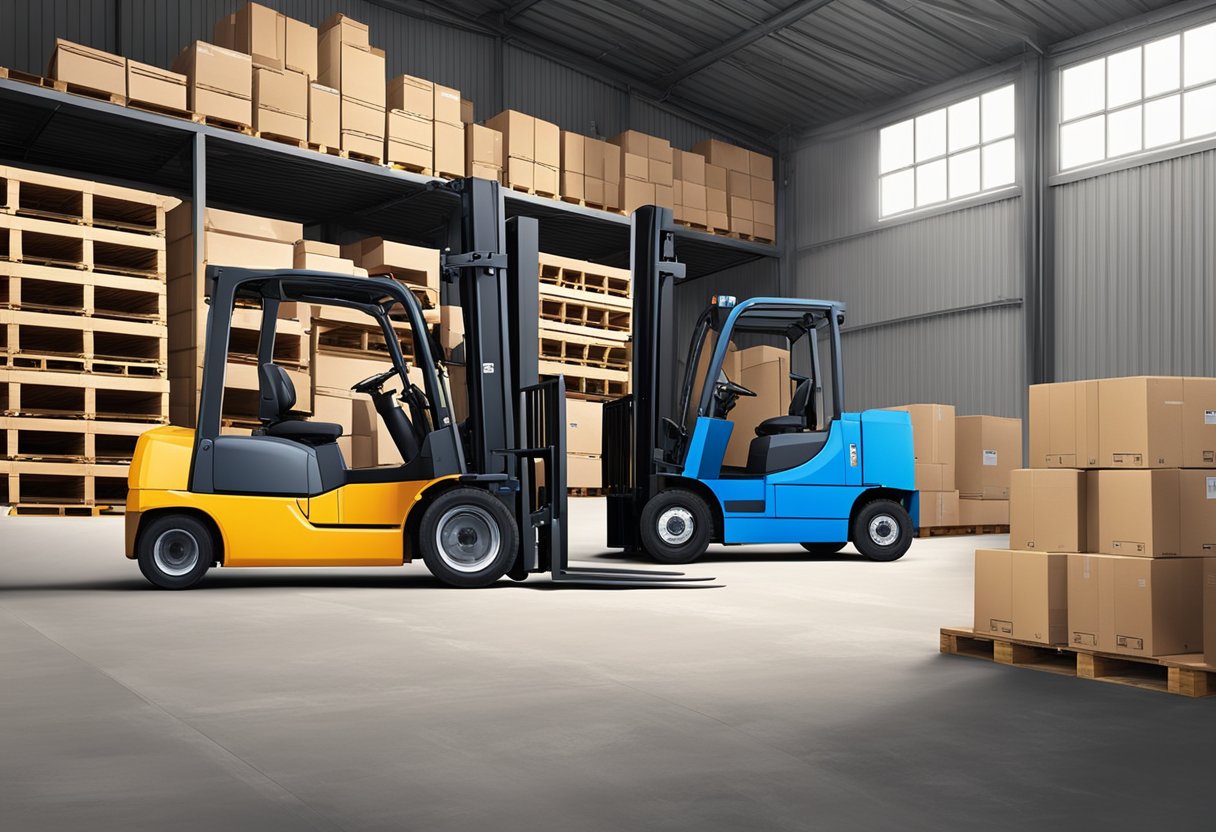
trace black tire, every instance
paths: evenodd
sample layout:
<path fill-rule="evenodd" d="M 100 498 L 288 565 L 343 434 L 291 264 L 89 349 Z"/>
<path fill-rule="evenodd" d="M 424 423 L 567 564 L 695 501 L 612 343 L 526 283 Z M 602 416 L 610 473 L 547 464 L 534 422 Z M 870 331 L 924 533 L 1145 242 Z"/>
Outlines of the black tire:
<path fill-rule="evenodd" d="M 465 588 L 485 587 L 496 582 L 511 568 L 517 556 L 519 547 L 519 530 L 514 516 L 501 501 L 481 489 L 461 487 L 444 493 L 426 508 L 419 529 L 419 546 L 426 566 L 437 579 L 451 586 Z"/>
<path fill-rule="evenodd" d="M 708 506 L 698 495 L 683 489 L 672 489 L 659 493 L 647 503 L 641 514 L 641 536 L 644 548 L 656 562 L 667 564 L 682 564 L 692 562 L 704 554 L 710 541 L 712 530 L 712 519 Z"/>
<path fill-rule="evenodd" d="M 851 540 L 861 554 L 872 561 L 887 562 L 899 559 L 910 547 L 913 537 L 913 525 L 908 513 L 900 503 L 887 499 L 877 499 L 863 505 L 854 518 L 851 527 Z"/>
<path fill-rule="evenodd" d="M 169 590 L 179 590 L 192 588 L 199 583 L 216 560 L 216 544 L 208 525 L 189 514 L 167 514 L 152 518 L 141 530 L 137 546 L 137 560 L 142 574 L 156 587 Z"/>
<path fill-rule="evenodd" d="M 800 544 L 808 553 L 817 556 L 829 556 L 837 553 L 848 544 L 845 542 L 836 543 L 818 542 L 804 542 Z"/>

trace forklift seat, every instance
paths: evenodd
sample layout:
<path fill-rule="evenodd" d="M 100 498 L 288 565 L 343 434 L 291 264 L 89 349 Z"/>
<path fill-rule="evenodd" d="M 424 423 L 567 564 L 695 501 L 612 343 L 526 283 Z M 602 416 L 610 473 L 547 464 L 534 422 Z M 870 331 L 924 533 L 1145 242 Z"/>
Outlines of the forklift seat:
<path fill-rule="evenodd" d="M 296 392 L 290 378 L 282 368 L 272 362 L 259 365 L 260 400 L 259 405 L 259 417 L 263 424 L 265 435 L 287 439 L 313 446 L 335 443 L 342 434 L 342 426 L 334 423 L 307 421 L 291 417 L 291 409 L 296 402 Z"/>
<path fill-rule="evenodd" d="M 788 411 L 788 415 L 772 417 L 761 422 L 755 429 L 756 436 L 761 437 L 800 432 L 807 429 L 807 420 L 806 416 L 811 396 L 811 385 L 809 379 L 803 379 L 796 387 Z"/>

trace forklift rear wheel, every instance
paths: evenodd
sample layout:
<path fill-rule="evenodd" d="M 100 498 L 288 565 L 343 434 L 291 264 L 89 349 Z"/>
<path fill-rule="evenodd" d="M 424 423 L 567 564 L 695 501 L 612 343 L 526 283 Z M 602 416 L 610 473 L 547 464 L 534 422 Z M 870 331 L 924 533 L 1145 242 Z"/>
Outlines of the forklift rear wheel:
<path fill-rule="evenodd" d="M 800 544 L 807 552 L 813 555 L 820 556 L 828 556 L 837 553 L 847 545 L 845 542 L 836 543 L 822 542 L 804 542 Z"/>
<path fill-rule="evenodd" d="M 141 532 L 137 548 L 137 558 L 142 574 L 157 588 L 176 590 L 191 588 L 200 582 L 215 560 L 215 548 L 210 531 L 203 522 L 187 514 L 170 514 L 153 518 Z"/>
<path fill-rule="evenodd" d="M 911 519 L 902 505 L 892 500 L 878 499 L 865 504 L 857 513 L 852 523 L 852 541 L 859 552 L 872 561 L 890 562 L 899 559 L 911 545 L 913 530 Z"/>
<path fill-rule="evenodd" d="M 705 553 L 710 540 L 712 522 L 708 507 L 701 498 L 689 491 L 681 489 L 671 489 L 658 494 L 647 503 L 641 515 L 641 535 L 644 548 L 657 562 L 669 564 L 680 564 L 692 562 Z"/>
<path fill-rule="evenodd" d="M 440 496 L 425 510 L 420 527 L 420 546 L 425 564 L 435 577 L 448 585 L 465 588 L 484 587 L 494 583 L 506 573 L 515 560 L 519 545 L 519 532 L 512 514 L 503 503 L 485 491 L 473 488 L 456 488 Z"/>

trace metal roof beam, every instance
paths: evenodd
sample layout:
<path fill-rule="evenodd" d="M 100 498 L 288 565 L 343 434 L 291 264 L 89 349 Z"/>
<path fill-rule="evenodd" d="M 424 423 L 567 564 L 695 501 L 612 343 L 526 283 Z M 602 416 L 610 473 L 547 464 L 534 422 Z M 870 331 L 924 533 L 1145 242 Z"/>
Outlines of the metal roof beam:
<path fill-rule="evenodd" d="M 938 0 L 908 0 L 914 5 L 984 27 L 1002 34 L 1013 36 L 1027 45 L 1040 55 L 1044 54 L 1044 48 L 1037 41 L 1037 32 L 1031 32 L 1006 20 L 971 10 L 964 10 Z"/>
<path fill-rule="evenodd" d="M 965 47 L 961 44 L 948 38 L 909 15 L 904 11 L 891 5 L 891 0 L 863 0 L 868 4 L 920 32 L 936 40 L 942 44 L 960 52 L 980 64 L 991 64 L 993 60 Z"/>
<path fill-rule="evenodd" d="M 533 6 L 540 2 L 540 0 L 517 0 L 519 1 L 509 4 L 502 12 L 503 21 L 510 21 L 514 18 L 525 12 Z"/>
<path fill-rule="evenodd" d="M 666 75 L 658 81 L 658 85 L 669 90 L 677 84 L 700 71 L 809 15 L 830 4 L 834 0 L 799 0 L 781 12 L 744 31 L 708 50 L 698 57 L 687 62 L 679 69 Z"/>

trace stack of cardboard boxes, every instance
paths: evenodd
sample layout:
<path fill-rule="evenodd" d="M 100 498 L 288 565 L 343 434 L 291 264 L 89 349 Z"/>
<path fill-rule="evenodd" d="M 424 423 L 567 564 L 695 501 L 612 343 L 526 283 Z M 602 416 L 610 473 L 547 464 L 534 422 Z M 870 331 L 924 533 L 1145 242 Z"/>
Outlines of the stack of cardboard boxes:
<path fill-rule="evenodd" d="M 566 403 L 567 433 L 567 487 L 571 489 L 593 490 L 602 487 L 602 436 L 603 402 L 569 398 Z"/>
<path fill-rule="evenodd" d="M 187 109 L 187 79 L 185 75 L 61 39 L 56 39 L 48 73 L 50 77 L 74 87 L 98 91 L 122 99 L 130 105 L 142 108 L 181 113 Z"/>
<path fill-rule="evenodd" d="M 315 28 L 259 4 L 251 3 L 216 23 L 213 33 L 214 45 L 249 56 L 252 66 L 252 125 L 254 131 L 303 143 L 309 140 L 309 115 L 310 83 L 318 74 L 318 36 Z"/>
<path fill-rule="evenodd" d="M 167 299 L 169 347 L 170 421 L 179 426 L 195 426 L 201 384 L 207 314 L 202 277 L 208 265 L 226 265 L 253 268 L 281 269 L 294 267 L 294 245 L 302 236 L 302 224 L 209 208 L 204 213 L 203 263 L 195 271 L 191 205 L 187 201 L 169 213 L 166 225 L 168 276 Z M 224 419 L 246 428 L 257 425 L 259 385 L 256 362 L 261 310 L 240 308 L 234 311 L 224 398 Z M 275 345 L 275 359 L 289 374 L 297 391 L 296 411 L 311 412 L 308 339 L 308 316 L 292 303 L 281 307 Z"/>
<path fill-rule="evenodd" d="M 466 150 L 466 172 L 468 176 L 493 180 L 502 183 L 504 159 L 503 138 L 501 133 L 487 126 L 467 122 L 465 126 Z"/>
<path fill-rule="evenodd" d="M 723 464 L 734 467 L 746 467 L 751 443 L 757 436 L 755 429 L 765 419 L 786 414 L 790 406 L 794 386 L 790 376 L 790 354 L 788 348 L 759 345 L 739 350 L 729 349 L 722 368 L 729 379 L 756 393 L 756 397 L 740 397 L 728 416 L 733 425 Z"/>
<path fill-rule="evenodd" d="M 918 528 L 960 526 L 959 493 L 956 486 L 956 422 L 955 409 L 952 405 L 932 404 L 914 404 L 890 409 L 909 412 L 912 421 L 915 463 L 915 485 L 920 494 L 920 512 Z"/>
<path fill-rule="evenodd" d="M 173 71 L 186 75 L 188 107 L 192 112 L 204 117 L 244 127 L 252 127 L 252 63 L 249 55 L 197 40 L 178 55 L 172 66 Z"/>
<path fill-rule="evenodd" d="M 1009 551 L 976 552 L 976 632 L 1115 654 L 1153 656 L 1197 652 L 1203 642 L 1204 566 L 1211 574 L 1216 537 L 1216 379 L 1136 377 L 1033 386 L 1030 395 L 1030 468 L 1012 472 Z"/>
<path fill-rule="evenodd" d="M 644 205 L 655 205 L 674 209 L 674 154 L 670 141 L 633 130 L 621 132 L 609 141 L 621 149 L 620 168 L 620 206 L 627 214 Z"/>
<path fill-rule="evenodd" d="M 385 150 L 386 110 L 385 54 L 370 45 L 368 26 L 342 14 L 335 14 L 320 27 L 317 80 L 323 85 L 338 90 L 340 97 L 340 149 L 377 161 L 383 160 Z"/>
<path fill-rule="evenodd" d="M 504 184 L 516 190 L 557 197 L 560 190 L 561 146 L 559 127 L 554 124 L 514 110 L 505 110 L 485 122 L 487 126 L 502 133 L 504 160 Z"/>
<path fill-rule="evenodd" d="M 706 160 L 701 154 L 676 149 L 673 154 L 674 200 L 674 219 L 687 225 L 709 229 L 706 177 Z"/>
<path fill-rule="evenodd" d="M 403 75 L 390 80 L 387 92 L 388 111 L 386 161 L 398 164 L 412 170 L 452 177 L 463 176 L 466 168 L 465 125 L 462 120 L 462 98 L 459 90 L 416 77 Z"/>
<path fill-rule="evenodd" d="M 775 239 L 775 190 L 771 157 L 716 140 L 705 140 L 692 149 L 705 157 L 710 166 L 706 175 L 708 188 L 707 203 L 711 227 L 769 241 Z M 720 228 L 721 217 L 711 215 L 724 205 L 729 228 Z M 720 172 L 712 168 L 723 168 Z M 725 200 L 720 197 L 724 192 Z"/>
<path fill-rule="evenodd" d="M 956 417 L 956 440 L 956 484 L 959 494 L 959 523 L 963 526 L 1004 526 L 1009 524 L 1009 493 L 1011 473 L 1022 465 L 1022 423 L 1020 419 L 980 415 Z"/>
<path fill-rule="evenodd" d="M 569 201 L 616 211 L 620 206 L 621 187 L 621 148 L 617 145 L 569 131 L 562 131 L 561 177 L 561 197 Z"/>

